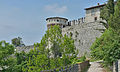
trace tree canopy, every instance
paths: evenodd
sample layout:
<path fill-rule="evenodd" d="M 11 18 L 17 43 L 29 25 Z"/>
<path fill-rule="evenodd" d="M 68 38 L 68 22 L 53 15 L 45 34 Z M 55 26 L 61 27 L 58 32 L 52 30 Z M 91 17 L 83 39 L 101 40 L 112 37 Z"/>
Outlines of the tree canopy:
<path fill-rule="evenodd" d="M 114 0 L 108 0 L 108 4 L 104 7 L 108 6 L 107 10 L 109 11 L 105 11 L 103 8 L 103 12 L 110 14 L 111 15 L 107 15 L 103 16 L 108 18 L 106 18 L 109 25 L 108 29 L 106 29 L 106 30 L 101 37 L 96 39 L 96 40 L 91 47 L 91 56 L 96 59 L 100 59 L 104 60 L 105 63 L 108 64 L 112 65 L 112 63 L 119 59 L 120 59 L 119 55 L 120 57 L 120 7 L 119 9 L 120 5 L 120 0 L 117 0 L 117 3 L 114 5 L 113 6 Z M 105 14 L 103 13 L 101 13 L 101 16 Z"/>
<path fill-rule="evenodd" d="M 44 70 L 48 70 L 61 67 L 61 66 L 65 66 L 71 64 L 72 64 L 72 60 L 75 58 L 76 58 L 77 55 L 76 50 L 74 44 L 74 40 L 70 37 L 66 36 L 68 35 L 63 36 L 61 32 L 61 30 L 59 26 L 55 25 L 56 26 L 51 26 L 51 28 L 47 30 L 45 35 L 43 37 L 40 43 L 34 44 L 34 50 L 31 50 L 30 54 L 31 52 L 32 54 L 30 58 L 29 56 L 29 59 L 27 63 L 27 67 L 23 67 L 23 71 L 34 72 L 38 72 Z"/>

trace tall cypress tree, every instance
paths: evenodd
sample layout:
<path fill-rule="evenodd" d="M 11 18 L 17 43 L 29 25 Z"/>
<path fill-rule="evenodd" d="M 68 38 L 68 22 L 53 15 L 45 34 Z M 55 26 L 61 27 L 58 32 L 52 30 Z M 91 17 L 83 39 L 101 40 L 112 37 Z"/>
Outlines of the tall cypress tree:
<path fill-rule="evenodd" d="M 107 4 L 105 5 L 101 11 L 101 18 L 102 18 L 107 21 L 108 21 L 111 14 L 113 15 L 114 13 L 114 0 L 109 0 Z"/>
<path fill-rule="evenodd" d="M 120 0 L 117 0 L 117 2 L 115 6 L 115 10 L 112 23 L 111 22 L 111 26 L 115 31 L 120 32 Z"/>
<path fill-rule="evenodd" d="M 110 18 L 114 13 L 114 0 L 108 0 L 108 3 L 103 7 L 101 11 L 100 16 L 104 21 L 105 19 L 107 23 L 104 23 L 102 22 L 107 29 L 109 26 L 109 24 L 108 23 L 111 18 Z"/>
<path fill-rule="evenodd" d="M 109 0 L 107 6 L 109 13 L 109 17 L 110 15 L 110 14 L 114 14 L 114 0 Z"/>

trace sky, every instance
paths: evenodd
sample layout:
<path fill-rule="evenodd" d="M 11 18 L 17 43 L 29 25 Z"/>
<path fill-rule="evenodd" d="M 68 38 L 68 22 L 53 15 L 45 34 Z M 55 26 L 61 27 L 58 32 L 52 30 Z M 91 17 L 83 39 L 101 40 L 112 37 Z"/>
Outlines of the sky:
<path fill-rule="evenodd" d="M 85 16 L 85 11 L 84 9 L 92 6 L 96 6 L 98 2 L 99 3 L 102 4 L 106 2 L 108 0 L 0 0 L 0 41 L 4 40 L 10 43 L 11 43 L 11 39 L 18 37 L 21 37 L 25 45 L 33 45 L 35 43 L 40 42 L 40 41 L 43 35 L 44 37 L 45 32 L 47 29 L 46 22 L 46 18 L 51 17 L 57 16 L 62 17 L 64 17 L 70 20 L 77 19 Z"/>

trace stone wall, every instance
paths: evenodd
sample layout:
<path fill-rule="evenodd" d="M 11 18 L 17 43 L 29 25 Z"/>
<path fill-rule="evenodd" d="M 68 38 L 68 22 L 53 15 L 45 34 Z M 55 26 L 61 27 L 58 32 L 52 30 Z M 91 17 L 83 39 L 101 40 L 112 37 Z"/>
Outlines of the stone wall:
<path fill-rule="evenodd" d="M 23 51 L 27 53 L 32 49 L 34 49 L 34 46 L 32 45 L 28 46 L 20 47 L 16 47 L 16 51 L 19 53 Z"/>
<path fill-rule="evenodd" d="M 42 72 L 85 72 L 85 70 L 89 67 L 90 63 L 89 65 L 89 61 L 90 60 L 86 61 L 72 65 L 64 67 L 65 68 L 62 67 L 58 69 L 49 70 L 41 71 Z"/>
<path fill-rule="evenodd" d="M 79 71 L 77 72 L 83 72 L 84 71 L 90 66 L 89 61 L 89 60 L 81 63 L 78 63 L 78 67 Z"/>
<path fill-rule="evenodd" d="M 74 42 L 76 47 L 79 51 L 78 57 L 79 56 L 81 56 L 85 54 L 86 53 L 88 53 L 89 56 L 90 48 L 89 50 L 90 47 L 96 39 L 96 37 L 100 37 L 105 30 L 105 26 L 104 28 L 103 24 L 100 23 L 100 21 L 95 21 L 97 22 L 83 23 L 76 25 L 69 26 L 62 29 L 62 34 L 64 35 L 65 34 L 72 37 L 73 38 L 75 42 Z"/>

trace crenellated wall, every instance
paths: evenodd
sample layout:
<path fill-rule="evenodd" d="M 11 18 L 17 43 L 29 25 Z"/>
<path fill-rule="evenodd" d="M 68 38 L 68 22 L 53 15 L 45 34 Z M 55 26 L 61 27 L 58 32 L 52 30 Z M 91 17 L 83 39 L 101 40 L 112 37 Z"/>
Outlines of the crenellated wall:
<path fill-rule="evenodd" d="M 80 18 L 76 20 L 72 20 L 68 22 L 68 26 L 77 25 L 81 24 L 85 22 L 85 17 L 81 17 L 83 18 Z"/>

